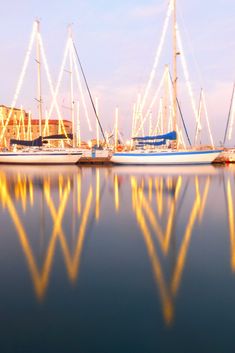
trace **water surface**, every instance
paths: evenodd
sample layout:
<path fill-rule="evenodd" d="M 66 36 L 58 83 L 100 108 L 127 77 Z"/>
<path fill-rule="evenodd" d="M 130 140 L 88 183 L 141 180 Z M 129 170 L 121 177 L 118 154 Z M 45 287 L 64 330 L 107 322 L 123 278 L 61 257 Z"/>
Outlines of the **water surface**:
<path fill-rule="evenodd" d="M 188 167 L 78 167 L 74 166 L 32 167 L 0 166 L 0 344 L 1 352 L 25 352 L 138 353 L 175 353 L 234 352 L 235 308 L 235 167 L 192 166 Z"/>

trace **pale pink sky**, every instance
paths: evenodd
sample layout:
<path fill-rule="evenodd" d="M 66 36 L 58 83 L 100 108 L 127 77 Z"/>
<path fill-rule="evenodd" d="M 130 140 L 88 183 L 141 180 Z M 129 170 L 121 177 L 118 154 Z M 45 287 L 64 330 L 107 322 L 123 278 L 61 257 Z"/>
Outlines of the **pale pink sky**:
<path fill-rule="evenodd" d="M 57 78 L 65 44 L 67 25 L 73 23 L 74 36 L 93 96 L 99 96 L 101 119 L 105 129 L 111 129 L 114 123 L 114 108 L 118 105 L 120 113 L 120 128 L 126 137 L 130 136 L 132 107 L 138 93 L 143 92 L 151 70 L 166 12 L 168 0 L 122 0 L 114 2 L 101 0 L 85 1 L 70 0 L 66 1 L 14 1 L 10 0 L 1 4 L 0 40 L 1 44 L 0 71 L 1 79 L 0 103 L 10 105 L 13 97 L 29 39 L 33 21 L 38 17 L 41 21 L 41 30 L 54 82 Z M 186 1 L 178 0 L 178 17 L 195 97 L 198 101 L 201 86 L 203 87 L 206 95 L 213 134 L 217 143 L 222 140 L 228 111 L 234 78 L 235 38 L 235 2 L 231 0 Z M 17 105 L 23 105 L 27 110 L 31 109 L 36 115 L 36 69 L 33 55 Z M 158 80 L 166 63 L 171 64 L 170 32 L 160 61 L 158 75 L 152 88 L 157 87 Z M 60 105 L 65 105 L 68 98 L 68 85 L 65 78 L 60 95 Z M 179 97 L 186 120 L 191 113 L 187 107 L 186 97 Z M 43 87 L 44 101 L 44 109 L 49 106 L 48 88 L 44 79 Z M 90 137 L 84 117 L 82 124 L 84 137 Z M 191 116 L 188 120 L 190 133 L 193 135 L 195 127 Z M 95 126 L 93 113 L 91 113 L 92 126 Z M 182 79 L 182 70 L 179 69 L 179 80 Z M 66 108 L 62 108 L 64 115 L 68 115 Z"/>

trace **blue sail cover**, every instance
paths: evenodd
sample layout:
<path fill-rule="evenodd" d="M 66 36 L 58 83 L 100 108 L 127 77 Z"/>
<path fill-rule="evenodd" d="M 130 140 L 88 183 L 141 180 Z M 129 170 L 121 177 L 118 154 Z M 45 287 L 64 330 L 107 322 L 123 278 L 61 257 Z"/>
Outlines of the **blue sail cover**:
<path fill-rule="evenodd" d="M 166 140 L 164 138 L 164 140 L 153 142 L 154 141 L 146 142 L 140 141 L 138 142 L 138 146 L 150 145 L 151 146 L 159 146 L 164 145 L 166 144 Z"/>
<path fill-rule="evenodd" d="M 14 145 L 14 144 L 18 145 L 25 146 L 41 147 L 43 143 L 42 138 L 40 135 L 39 137 L 33 140 L 24 140 L 10 139 L 10 145 Z"/>
<path fill-rule="evenodd" d="M 14 144 L 23 146 L 34 147 L 40 147 L 44 144 L 46 144 L 49 142 L 45 140 L 49 140 L 68 139 L 73 139 L 73 134 L 70 133 L 66 135 L 65 134 L 51 135 L 43 137 L 41 136 L 33 140 L 24 140 L 10 139 L 10 145 L 14 145 Z"/>
<path fill-rule="evenodd" d="M 134 136 L 133 140 L 141 141 L 158 140 L 156 139 L 169 140 L 176 140 L 177 136 L 175 131 L 171 131 L 173 132 L 170 132 L 166 134 L 154 136 L 135 137 Z"/>

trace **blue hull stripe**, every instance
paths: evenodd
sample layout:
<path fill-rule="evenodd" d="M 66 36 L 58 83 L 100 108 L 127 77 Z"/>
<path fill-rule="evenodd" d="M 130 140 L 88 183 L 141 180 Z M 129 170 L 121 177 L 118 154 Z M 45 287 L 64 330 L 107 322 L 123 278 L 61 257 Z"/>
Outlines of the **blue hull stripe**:
<path fill-rule="evenodd" d="M 164 151 L 160 153 L 127 153 L 129 152 L 123 153 L 115 153 L 113 154 L 114 158 L 116 156 L 137 157 L 142 157 L 146 156 L 150 157 L 156 156 L 169 157 L 173 155 L 190 155 L 209 154 L 213 154 L 222 152 L 222 150 L 211 150 L 209 151 L 198 151 L 180 152 L 164 152 Z"/>

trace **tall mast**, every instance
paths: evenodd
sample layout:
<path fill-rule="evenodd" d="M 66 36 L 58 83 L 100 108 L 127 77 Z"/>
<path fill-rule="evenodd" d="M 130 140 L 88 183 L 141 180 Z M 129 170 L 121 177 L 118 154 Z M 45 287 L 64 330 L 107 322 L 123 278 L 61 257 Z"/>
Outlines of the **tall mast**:
<path fill-rule="evenodd" d="M 177 40 L 176 29 L 177 31 L 176 25 L 177 27 L 176 20 L 176 0 L 172 0 L 173 2 L 173 130 L 176 131 L 177 127 Z M 174 148 L 177 148 L 177 139 L 176 139 Z"/>
<path fill-rule="evenodd" d="M 77 147 L 81 147 L 81 137 L 80 122 L 80 105 L 78 100 L 77 103 L 77 126 L 76 141 L 76 147 L 79 146 Z"/>
<path fill-rule="evenodd" d="M 234 82 L 232 94 L 230 108 L 229 107 L 229 112 L 227 120 L 225 132 L 223 142 L 223 146 L 224 146 L 226 141 L 228 129 L 230 121 L 233 105 L 233 101 L 235 92 L 235 82 Z"/>
<path fill-rule="evenodd" d="M 115 151 L 117 150 L 118 142 L 118 118 L 119 116 L 118 107 L 116 107 L 115 112 L 115 120 L 114 135 L 115 138 L 114 141 L 115 139 L 114 143 Z"/>
<path fill-rule="evenodd" d="M 72 29 L 70 25 L 69 27 L 69 31 L 70 49 L 69 53 L 70 71 L 70 85 L 71 103 L 71 115 L 72 125 L 73 143 L 73 147 L 77 146 L 76 145 L 75 132 L 75 120 L 74 101 L 74 93 L 73 74 L 73 61 L 72 54 L 73 46 L 72 33 Z"/>
<path fill-rule="evenodd" d="M 165 67 L 165 71 L 164 88 L 164 95 L 163 100 L 164 104 L 164 108 L 163 112 L 164 112 L 163 116 L 164 116 L 163 122 L 164 122 L 163 126 L 163 130 L 162 132 L 163 134 L 168 132 L 167 125 L 167 120 L 169 119 L 168 108 L 168 83 L 169 69 L 167 64 Z"/>
<path fill-rule="evenodd" d="M 99 134 L 99 126 L 97 118 L 96 121 L 96 144 L 99 148 L 100 143 Z M 95 97 L 95 107 L 98 117 L 99 115 L 99 108 L 98 97 Z"/>
<path fill-rule="evenodd" d="M 36 46 L 37 44 L 36 52 L 37 72 L 38 76 L 37 91 L 38 111 L 39 115 L 39 136 L 42 136 L 42 106 L 41 87 L 41 50 L 39 38 L 40 32 L 40 21 L 38 20 L 36 21 L 37 25 L 37 41 Z"/>

